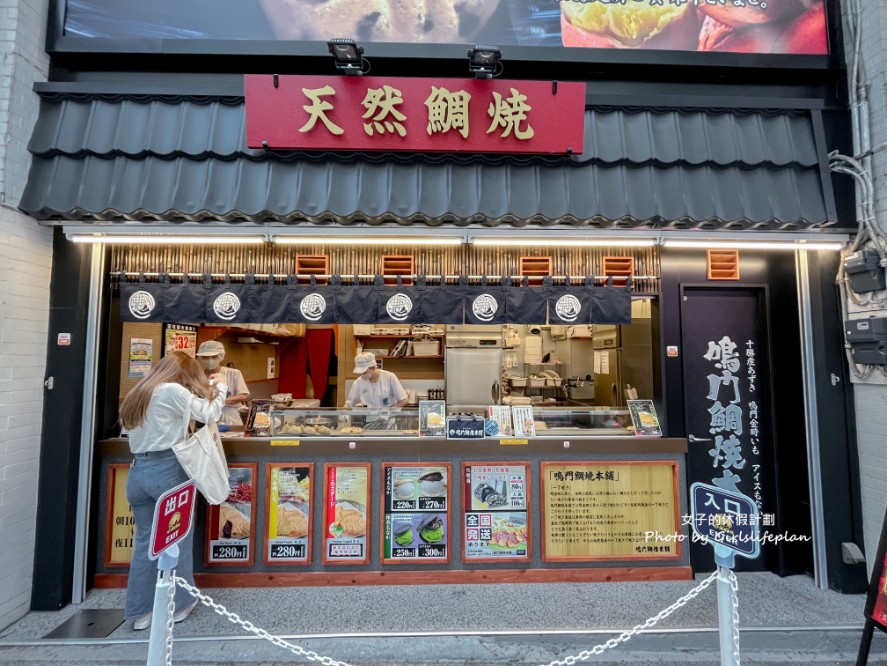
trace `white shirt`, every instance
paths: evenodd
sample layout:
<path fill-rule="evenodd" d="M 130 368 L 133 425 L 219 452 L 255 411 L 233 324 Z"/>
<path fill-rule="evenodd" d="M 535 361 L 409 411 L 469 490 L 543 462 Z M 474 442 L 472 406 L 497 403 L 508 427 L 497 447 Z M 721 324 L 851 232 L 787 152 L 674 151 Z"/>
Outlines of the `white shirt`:
<path fill-rule="evenodd" d="M 224 394 L 220 392 L 212 401 L 196 396 L 183 386 L 176 383 L 164 383 L 156 387 L 152 395 L 143 423 L 129 432 L 129 444 L 132 454 L 167 450 L 185 438 L 186 428 L 184 419 L 187 411 L 189 418 L 205 423 L 218 420 L 221 414 L 224 401 Z"/>
<path fill-rule="evenodd" d="M 215 374 L 221 374 L 221 383 L 227 384 L 228 388 L 228 396 L 238 395 L 244 393 L 249 395 L 249 391 L 241 370 L 225 366 L 221 366 L 212 372 Z M 242 426 L 243 422 L 238 410 L 240 405 L 236 404 L 232 405 L 225 404 L 219 423 L 224 424 L 235 425 Z"/>
<path fill-rule="evenodd" d="M 384 370 L 378 370 L 378 381 L 372 382 L 362 376 L 357 378 L 352 385 L 348 398 L 345 403 L 345 407 L 352 407 L 362 403 L 372 409 L 392 408 L 398 402 L 406 398 L 406 393 L 395 374 Z"/>

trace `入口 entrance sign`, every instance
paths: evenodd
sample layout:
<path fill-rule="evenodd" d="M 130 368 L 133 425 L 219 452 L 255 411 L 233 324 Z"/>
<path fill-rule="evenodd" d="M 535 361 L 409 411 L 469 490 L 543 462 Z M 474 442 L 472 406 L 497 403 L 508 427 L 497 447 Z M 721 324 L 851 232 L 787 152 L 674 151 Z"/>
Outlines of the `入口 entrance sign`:
<path fill-rule="evenodd" d="M 275 150 L 308 150 L 531 153 L 567 154 L 583 152 L 585 83 L 565 82 L 411 78 L 246 75 L 244 80 L 247 140 L 248 147 Z"/>

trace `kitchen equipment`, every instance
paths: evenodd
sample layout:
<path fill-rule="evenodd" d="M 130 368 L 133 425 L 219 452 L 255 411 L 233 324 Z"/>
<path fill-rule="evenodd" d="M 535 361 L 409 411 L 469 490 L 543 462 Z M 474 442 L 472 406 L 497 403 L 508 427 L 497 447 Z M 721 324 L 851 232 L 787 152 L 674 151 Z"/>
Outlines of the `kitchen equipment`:
<path fill-rule="evenodd" d="M 456 347 L 457 341 L 463 339 L 448 337 L 445 362 L 445 371 L 448 406 L 482 406 L 500 403 L 501 393 L 502 354 L 501 338 L 491 339 L 499 344 L 484 345 L 473 344 L 482 342 L 485 338 L 467 338 L 472 347 Z"/>

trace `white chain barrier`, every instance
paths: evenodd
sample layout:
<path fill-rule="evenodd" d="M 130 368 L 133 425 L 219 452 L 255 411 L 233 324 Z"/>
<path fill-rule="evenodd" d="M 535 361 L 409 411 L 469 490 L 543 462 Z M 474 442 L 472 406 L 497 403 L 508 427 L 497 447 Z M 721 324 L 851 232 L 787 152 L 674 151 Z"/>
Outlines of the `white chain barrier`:
<path fill-rule="evenodd" d="M 226 618 L 231 622 L 241 627 L 246 631 L 255 635 L 295 654 L 328 666 L 353 666 L 345 662 L 337 661 L 329 657 L 323 656 L 277 637 L 247 621 L 243 620 L 236 614 L 227 610 L 224 606 L 218 604 L 210 597 L 202 593 L 196 588 L 187 583 L 184 579 L 174 576 L 174 583 L 180 586 L 195 598 L 218 614 Z"/>
<path fill-rule="evenodd" d="M 180 586 L 201 603 L 234 624 L 255 635 L 295 654 L 328 666 L 352 666 L 347 663 L 323 656 L 277 637 L 241 618 L 173 573 L 172 578 L 174 585 L 170 585 L 170 606 L 172 606 L 175 585 Z M 575 655 L 552 661 L 542 666 L 570 666 L 611 649 L 639 634 L 649 630 L 672 613 L 686 605 L 718 579 L 719 571 L 717 570 L 674 603 L 642 623 L 601 644 Z M 725 570 L 730 581 L 733 622 L 733 657 L 735 664 L 739 665 L 739 650 L 738 581 L 732 570 Z M 167 629 L 168 633 L 166 648 L 166 666 L 171 666 L 173 614 L 170 609 Z"/>
<path fill-rule="evenodd" d="M 728 576 L 731 588 L 731 599 L 733 626 L 733 655 L 734 663 L 739 666 L 740 662 L 740 646 L 739 623 L 738 579 L 733 571 L 728 569 Z"/>
<path fill-rule="evenodd" d="M 563 659 L 550 662 L 543 666 L 568 666 L 588 659 L 593 656 L 599 655 L 606 651 L 615 647 L 636 635 L 648 630 L 696 597 L 718 578 L 719 572 L 716 570 L 707 578 L 671 605 L 654 616 L 648 619 L 642 624 L 637 625 L 631 629 L 623 632 L 617 637 L 582 652 L 575 656 L 568 656 Z M 738 649 L 738 633 L 735 637 L 737 651 Z"/>

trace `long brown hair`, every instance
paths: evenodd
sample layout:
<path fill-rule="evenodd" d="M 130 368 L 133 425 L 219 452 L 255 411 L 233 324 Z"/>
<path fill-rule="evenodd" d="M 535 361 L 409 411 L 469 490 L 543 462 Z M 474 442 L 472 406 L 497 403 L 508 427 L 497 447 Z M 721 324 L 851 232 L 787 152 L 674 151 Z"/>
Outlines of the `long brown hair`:
<path fill-rule="evenodd" d="M 210 399 L 214 396 L 215 391 L 209 384 L 202 367 L 197 361 L 181 351 L 174 351 L 162 358 L 144 378 L 127 394 L 120 407 L 120 421 L 124 428 L 129 429 L 135 428 L 143 423 L 155 388 L 164 383 L 178 383 L 198 396 Z"/>

